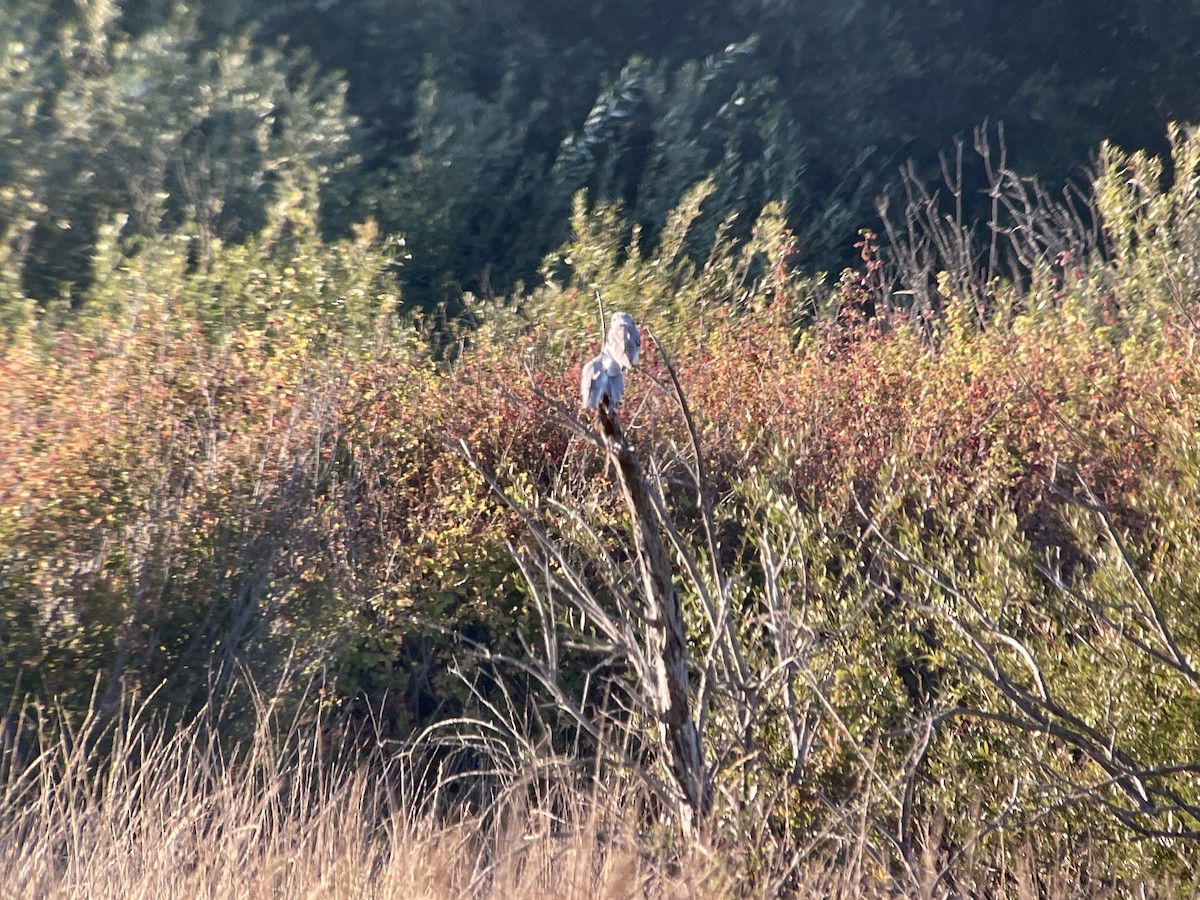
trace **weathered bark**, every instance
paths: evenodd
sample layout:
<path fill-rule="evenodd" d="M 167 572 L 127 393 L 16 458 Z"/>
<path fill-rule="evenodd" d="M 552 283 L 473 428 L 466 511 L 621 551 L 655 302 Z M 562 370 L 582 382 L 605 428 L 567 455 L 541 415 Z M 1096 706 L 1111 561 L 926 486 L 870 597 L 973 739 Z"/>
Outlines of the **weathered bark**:
<path fill-rule="evenodd" d="M 602 406 L 600 416 L 607 452 L 614 463 L 622 493 L 633 523 L 634 546 L 643 586 L 647 657 L 653 675 L 647 687 L 658 721 L 660 737 L 675 781 L 684 801 L 681 810 L 684 827 L 691 830 L 707 815 L 711 801 L 711 786 L 708 780 L 698 731 L 690 709 L 686 636 L 680 601 L 674 586 L 671 568 L 650 495 L 651 488 L 644 475 L 638 458 L 626 442 L 616 416 Z"/>

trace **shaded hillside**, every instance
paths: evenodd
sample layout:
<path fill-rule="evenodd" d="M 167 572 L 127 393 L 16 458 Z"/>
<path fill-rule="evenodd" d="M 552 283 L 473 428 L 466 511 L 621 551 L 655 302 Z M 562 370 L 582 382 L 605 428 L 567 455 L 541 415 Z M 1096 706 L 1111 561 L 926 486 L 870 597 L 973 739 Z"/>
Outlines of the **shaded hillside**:
<path fill-rule="evenodd" d="M 406 235 L 410 257 L 399 274 L 405 303 L 428 309 L 468 292 L 499 296 L 540 280 L 542 258 L 568 237 L 572 197 L 586 187 L 593 202 L 620 202 L 652 241 L 689 187 L 712 175 L 715 187 L 687 252 L 703 260 L 718 223 L 736 212 L 743 232 L 766 202 L 782 201 L 805 266 L 836 270 L 848 261 L 856 229 L 873 224 L 875 199 L 910 158 L 924 178 L 936 173 L 938 156 L 983 121 L 1005 124 L 1013 165 L 1055 184 L 1085 164 L 1101 140 L 1162 151 L 1166 122 L 1200 118 L 1196 82 L 1200 25 L 1194 6 L 1167 2 L 1078 4 L 1034 0 L 1008 5 L 900 0 L 843 9 L 820 3 L 595 0 L 559 8 L 531 2 L 344 0 L 336 2 L 211 2 L 190 11 L 164 0 L 51 5 L 5 0 L 0 100 L 0 232 L 21 252 L 25 290 L 42 300 L 79 291 L 98 226 L 125 214 L 127 239 L 185 232 L 237 241 L 258 233 L 301 180 L 317 189 L 324 234 L 347 235 L 351 224 L 372 216 L 386 233 Z M 971 190 L 970 213 L 987 216 Z M 967 173 L 973 187 L 985 187 L 981 174 Z"/>

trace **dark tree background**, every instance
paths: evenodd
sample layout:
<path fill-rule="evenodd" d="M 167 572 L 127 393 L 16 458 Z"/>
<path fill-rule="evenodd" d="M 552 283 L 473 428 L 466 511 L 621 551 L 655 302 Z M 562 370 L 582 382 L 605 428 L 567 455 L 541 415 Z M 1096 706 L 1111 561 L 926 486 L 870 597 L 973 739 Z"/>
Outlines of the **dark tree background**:
<path fill-rule="evenodd" d="M 564 238 L 571 197 L 585 187 L 593 200 L 620 200 L 650 236 L 687 187 L 711 174 L 716 180 L 693 251 L 703 254 L 707 232 L 731 213 L 751 214 L 769 200 L 784 200 L 806 264 L 834 268 L 847 257 L 857 229 L 872 222 L 874 199 L 908 158 L 933 175 L 939 154 L 984 120 L 1004 123 L 1012 163 L 1053 182 L 1086 164 L 1098 141 L 1161 149 L 1166 122 L 1200 117 L 1200 2 L 896 0 L 838 6 L 817 0 L 603 0 L 558 4 L 517 0 L 215 0 L 188 14 L 169 0 L 42 4 L 29 0 L 1 0 L 7 35 L 0 168 L 8 195 L 0 198 L 0 221 L 26 258 L 26 289 L 44 300 L 78 284 L 96 223 L 118 212 L 131 214 L 133 232 L 150 233 L 198 218 L 221 239 L 235 240 L 260 226 L 287 167 L 308 166 L 320 189 L 322 227 L 333 236 L 368 216 L 407 238 L 410 257 L 401 275 L 406 302 L 429 306 L 471 291 L 500 294 L 537 279 L 540 262 Z"/>

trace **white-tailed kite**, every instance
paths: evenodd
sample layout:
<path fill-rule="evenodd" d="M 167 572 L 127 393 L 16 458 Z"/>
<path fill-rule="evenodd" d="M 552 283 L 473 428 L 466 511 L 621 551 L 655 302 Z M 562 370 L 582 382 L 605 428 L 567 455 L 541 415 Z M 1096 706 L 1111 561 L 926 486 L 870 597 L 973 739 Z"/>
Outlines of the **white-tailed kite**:
<path fill-rule="evenodd" d="M 598 408 L 605 404 L 611 413 L 620 399 L 623 389 L 623 378 L 621 366 L 607 351 L 602 353 L 584 365 L 581 375 L 581 402 L 585 409 Z"/>

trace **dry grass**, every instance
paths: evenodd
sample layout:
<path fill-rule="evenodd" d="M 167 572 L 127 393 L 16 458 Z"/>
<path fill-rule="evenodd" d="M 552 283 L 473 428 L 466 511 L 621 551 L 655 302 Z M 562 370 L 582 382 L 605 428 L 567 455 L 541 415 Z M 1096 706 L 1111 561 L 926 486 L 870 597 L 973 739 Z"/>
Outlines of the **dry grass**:
<path fill-rule="evenodd" d="M 94 716 L 73 731 L 28 710 L 22 718 L 26 740 L 16 740 L 17 716 L 8 721 L 0 778 L 0 897 L 238 898 L 665 897 L 726 896 L 734 889 L 721 861 L 698 851 L 652 851 L 627 820 L 631 807 L 612 795 L 570 796 L 567 791 L 534 786 L 534 780 L 482 774 L 477 778 L 498 785 L 492 799 L 467 817 L 435 813 L 437 789 L 421 792 L 427 802 L 416 803 L 414 756 L 385 761 L 378 751 L 369 762 L 341 766 L 318 759 L 319 729 L 283 728 L 262 705 L 257 730 L 242 749 L 222 749 L 206 716 L 163 739 L 161 730 L 131 717 L 118 727 L 103 728 Z"/>
<path fill-rule="evenodd" d="M 1022 863 L 1002 874 L 985 859 L 970 858 L 952 880 L 938 880 L 939 865 L 932 856 L 901 872 L 863 851 L 867 840 L 839 855 L 764 859 L 751 837 L 705 846 L 651 825 L 642 793 L 624 784 L 571 790 L 569 765 L 539 764 L 521 772 L 482 771 L 452 778 L 432 777 L 413 752 L 388 756 L 380 749 L 355 753 L 353 765 L 333 763 L 319 723 L 283 724 L 268 702 L 257 701 L 245 745 L 231 748 L 215 739 L 217 716 L 211 711 L 171 733 L 132 714 L 113 726 L 92 715 L 76 728 L 65 727 L 63 717 L 31 710 L 6 718 L 0 737 L 0 898 L 406 898 L 551 898 L 898 897 L 999 896 L 1026 897 L 1109 896 L 1104 890 L 1080 884 L 1077 872 L 1046 872 Z M 466 789 L 476 798 L 469 805 L 460 800 Z"/>

